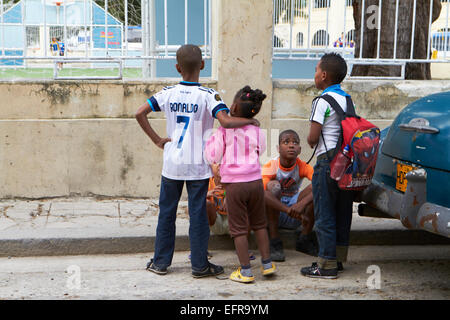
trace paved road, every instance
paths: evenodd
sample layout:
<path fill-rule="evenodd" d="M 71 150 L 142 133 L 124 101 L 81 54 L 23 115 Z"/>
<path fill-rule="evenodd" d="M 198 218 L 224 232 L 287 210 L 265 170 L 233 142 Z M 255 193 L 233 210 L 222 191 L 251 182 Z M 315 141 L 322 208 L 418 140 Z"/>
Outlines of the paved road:
<path fill-rule="evenodd" d="M 290 299 L 450 299 L 450 246 L 353 246 L 350 250 L 350 258 L 345 271 L 338 280 L 321 280 L 305 278 L 299 274 L 299 267 L 308 265 L 315 259 L 291 250 L 287 250 L 287 260 L 283 263 L 278 263 L 278 274 L 270 279 L 263 279 L 259 272 L 259 254 L 252 264 L 256 279 L 254 284 L 244 284 L 213 278 L 193 279 L 190 274 L 190 265 L 187 251 L 179 251 L 175 253 L 174 260 L 169 275 L 159 276 L 145 270 L 145 265 L 152 254 L 80 256 L 0 258 L 0 299 L 180 299 L 196 300 L 209 299 L 231 300 L 242 299 Z M 212 262 L 222 264 L 225 268 L 226 275 L 233 271 L 237 264 L 237 259 L 233 251 L 213 251 Z M 377 269 L 380 276 L 377 281 Z"/>

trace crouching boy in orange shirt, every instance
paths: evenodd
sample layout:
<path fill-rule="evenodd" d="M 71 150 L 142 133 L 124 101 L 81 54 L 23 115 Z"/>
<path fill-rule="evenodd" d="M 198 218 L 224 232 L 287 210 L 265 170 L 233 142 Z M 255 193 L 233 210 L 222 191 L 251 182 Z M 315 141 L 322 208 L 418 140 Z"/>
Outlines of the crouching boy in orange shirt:
<path fill-rule="evenodd" d="M 282 240 L 279 238 L 278 228 L 302 230 L 296 241 L 296 250 L 311 255 L 317 255 L 317 241 L 315 235 L 312 231 L 314 224 L 314 215 L 312 189 L 312 185 L 307 186 L 304 190 L 300 192 L 301 185 L 304 178 L 312 181 L 313 168 L 298 157 L 301 152 L 300 139 L 297 133 L 293 130 L 285 130 L 279 134 L 279 157 L 270 161 L 264 165 L 262 171 L 265 194 L 266 210 L 268 218 L 271 258 L 274 261 L 280 262 L 285 261 L 285 257 Z"/>

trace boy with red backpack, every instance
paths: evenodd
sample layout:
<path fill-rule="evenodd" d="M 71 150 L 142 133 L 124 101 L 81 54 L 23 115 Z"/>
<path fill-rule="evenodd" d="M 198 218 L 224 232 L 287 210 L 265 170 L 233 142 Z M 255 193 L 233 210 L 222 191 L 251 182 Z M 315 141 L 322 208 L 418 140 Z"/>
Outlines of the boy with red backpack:
<path fill-rule="evenodd" d="M 341 89 L 340 84 L 344 79 L 347 73 L 347 66 L 345 61 L 338 53 L 328 53 L 323 56 L 317 65 L 314 81 L 317 89 L 323 90 L 321 95 L 312 101 L 311 124 L 307 142 L 312 148 L 316 146 L 315 153 L 317 157 L 312 180 L 312 185 L 316 233 L 319 244 L 318 262 L 314 262 L 310 267 L 301 268 L 301 274 L 308 277 L 331 279 L 337 278 L 338 272 L 343 271 L 343 263 L 347 259 L 353 204 L 354 190 L 360 190 L 369 184 L 372 177 L 378 150 L 379 136 L 379 129 L 356 115 L 351 97 Z"/>

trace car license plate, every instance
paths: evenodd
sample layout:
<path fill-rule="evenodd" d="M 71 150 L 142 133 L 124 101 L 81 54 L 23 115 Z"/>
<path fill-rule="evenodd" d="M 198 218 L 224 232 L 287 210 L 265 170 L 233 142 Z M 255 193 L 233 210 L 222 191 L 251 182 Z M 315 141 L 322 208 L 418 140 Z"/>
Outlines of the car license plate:
<path fill-rule="evenodd" d="M 413 167 L 412 166 L 399 163 L 397 163 L 397 172 L 396 189 L 402 192 L 405 192 L 407 187 L 407 180 L 405 177 L 407 173 L 413 169 Z"/>

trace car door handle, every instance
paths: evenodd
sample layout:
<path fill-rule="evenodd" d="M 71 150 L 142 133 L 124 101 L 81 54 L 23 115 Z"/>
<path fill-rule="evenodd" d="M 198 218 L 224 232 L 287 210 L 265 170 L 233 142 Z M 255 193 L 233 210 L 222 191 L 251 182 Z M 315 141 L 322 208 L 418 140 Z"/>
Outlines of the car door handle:
<path fill-rule="evenodd" d="M 408 124 L 401 124 L 400 123 L 399 128 L 406 131 L 413 131 L 417 132 L 424 133 L 436 134 L 440 132 L 440 130 L 436 128 L 429 125 L 429 121 L 423 118 L 416 118 L 411 120 Z"/>

